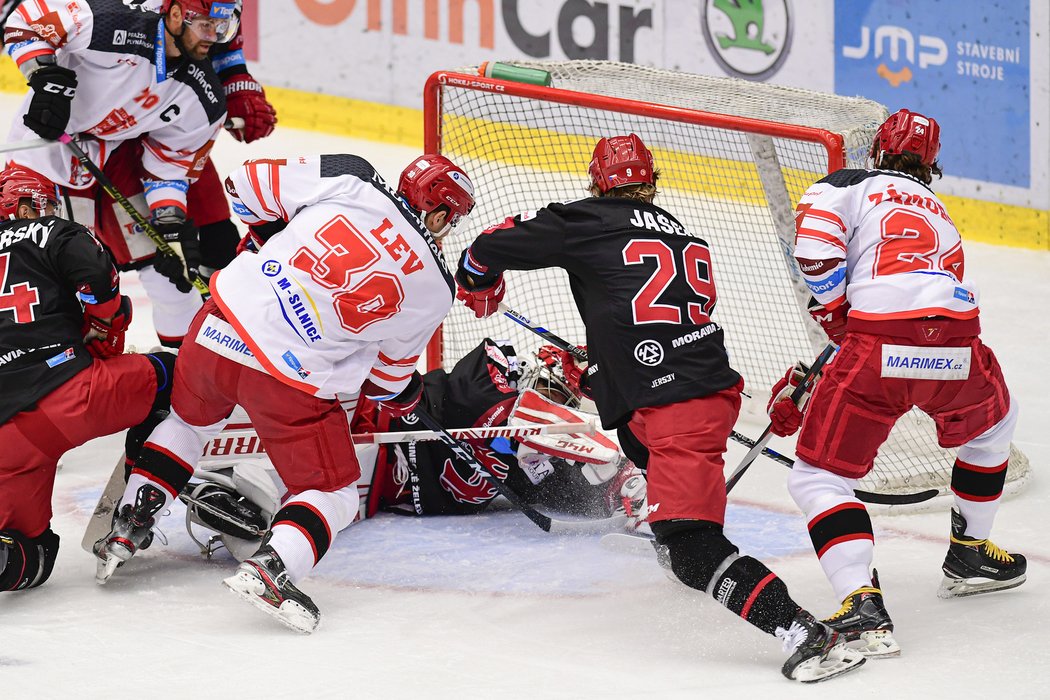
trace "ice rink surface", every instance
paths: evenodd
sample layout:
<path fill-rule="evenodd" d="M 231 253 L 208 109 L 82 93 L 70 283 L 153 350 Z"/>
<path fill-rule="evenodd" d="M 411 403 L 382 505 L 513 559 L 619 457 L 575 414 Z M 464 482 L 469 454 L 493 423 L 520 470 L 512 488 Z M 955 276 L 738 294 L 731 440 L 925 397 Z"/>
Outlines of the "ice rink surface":
<path fill-rule="evenodd" d="M 180 508 L 160 525 L 170 541 L 139 554 L 104 587 L 94 584 L 94 559 L 78 547 L 89 513 L 122 448 L 122 435 L 99 439 L 67 454 L 55 486 L 53 527 L 64 540 L 54 573 L 44 588 L 0 595 L 0 698 L 7 700 L 66 698 L 227 698 L 252 696 L 318 698 L 740 698 L 1050 698 L 1050 611 L 1046 583 L 1050 568 L 1046 510 L 1050 489 L 1042 468 L 1050 454 L 1050 386 L 1045 345 L 1050 323 L 1041 302 L 1050 298 L 1050 253 L 968 244 L 966 272 L 981 288 L 983 336 L 999 358 L 1021 413 L 1016 442 L 1032 461 L 1033 482 L 1026 492 L 1001 506 L 993 541 L 1029 558 L 1029 581 L 1017 590 L 945 602 L 936 597 L 949 526 L 947 513 L 874 517 L 877 566 L 903 654 L 900 658 L 872 662 L 849 676 L 811 687 L 792 683 L 780 676 L 781 645 L 724 611 L 712 599 L 668 580 L 652 557 L 611 552 L 599 547 L 596 536 L 558 537 L 545 534 L 517 512 L 501 511 L 473 517 L 417 519 L 383 515 L 346 530 L 302 587 L 322 609 L 322 627 L 310 637 L 297 636 L 231 596 L 219 583 L 235 566 L 224 552 L 211 561 L 200 558 L 183 528 Z M 760 458 L 732 495 L 728 530 L 742 550 L 760 557 L 784 578 L 797 601 L 822 617 L 839 609 L 784 485 L 787 469 Z M 365 156 L 393 183 L 415 150 L 280 128 L 272 137 L 245 147 L 222 134 L 214 154 L 222 175 L 247 158 L 349 152 Z M 128 340 L 143 349 L 155 344 L 147 300 L 132 274 L 124 282 L 137 310 Z M 753 436 L 761 432 L 759 417 L 744 417 L 736 429 Z M 0 95 L 0 122 L 9 119 L 18 101 Z M 528 309 L 525 290 L 509 290 L 510 305 Z M 745 450 L 731 443 L 726 463 L 735 467 Z M 773 445 L 788 453 L 790 442 Z"/>

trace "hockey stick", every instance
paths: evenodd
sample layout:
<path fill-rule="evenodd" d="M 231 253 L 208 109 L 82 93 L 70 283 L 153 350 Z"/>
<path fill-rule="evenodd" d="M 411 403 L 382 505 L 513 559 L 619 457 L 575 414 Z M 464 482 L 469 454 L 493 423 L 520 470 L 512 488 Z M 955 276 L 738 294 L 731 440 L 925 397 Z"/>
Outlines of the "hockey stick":
<path fill-rule="evenodd" d="M 581 362 L 585 362 L 589 359 L 586 351 L 573 345 L 546 329 L 535 324 L 522 314 L 501 302 L 498 308 L 504 315 L 534 333 L 547 340 L 560 349 L 568 351 Z M 730 438 L 739 443 L 752 448 L 756 445 L 755 441 L 734 430 L 730 433 Z M 764 455 L 776 461 L 779 456 L 783 461 L 788 459 L 764 447 L 764 442 L 759 451 Z"/>
<path fill-rule="evenodd" d="M 759 454 L 790 468 L 795 464 L 793 460 L 765 446 L 771 438 L 770 423 L 758 441 L 754 440 L 734 430 L 730 433 L 730 438 L 750 449 L 727 482 L 727 493 L 733 488 Z M 587 361 L 587 353 L 547 330 L 535 324 L 522 314 L 510 308 L 505 303 L 500 303 L 498 308 L 506 316 L 524 327 L 549 341 L 561 349 L 566 350 L 582 361 Z M 890 505 L 919 503 L 935 497 L 938 493 L 935 488 L 910 494 L 882 494 L 860 490 L 854 490 L 858 500 L 874 504 Z M 792 399 L 797 402 L 802 395 L 812 384 L 812 379 L 829 359 L 837 347 L 830 343 L 821 353 L 792 395 Z"/>
<path fill-rule="evenodd" d="M 460 442 L 446 430 L 431 416 L 421 408 L 417 407 L 414 413 L 425 426 L 438 435 L 440 440 L 448 446 L 459 460 L 468 465 L 481 476 L 528 518 L 544 531 L 554 534 L 587 534 L 607 532 L 625 527 L 628 517 L 624 515 L 597 520 L 567 521 L 557 520 L 540 512 L 528 504 L 506 484 L 490 472 L 473 457 Z"/>
<path fill-rule="evenodd" d="M 22 150 L 26 150 L 44 147 L 55 144 L 56 141 L 49 139 L 33 139 L 21 141 L 13 142 L 0 145 L 0 153 L 11 152 Z"/>
<path fill-rule="evenodd" d="M 107 194 L 122 207 L 132 219 L 155 244 L 160 253 L 166 255 L 177 255 L 170 245 L 150 223 L 116 187 L 113 183 L 95 163 L 91 161 L 87 154 L 72 138 L 69 134 L 63 134 L 57 138 L 59 142 L 66 144 L 83 167 L 88 170 Z M 206 283 L 198 276 L 193 276 L 191 283 L 204 298 L 210 297 L 210 292 Z"/>
<path fill-rule="evenodd" d="M 530 331 L 549 341 L 556 346 L 567 351 L 583 363 L 587 361 L 587 352 L 573 345 L 546 329 L 534 323 L 522 314 L 501 302 L 498 306 L 498 310 L 505 316 Z"/>
<path fill-rule="evenodd" d="M 837 350 L 837 346 L 833 343 L 829 343 L 821 352 L 814 362 L 804 374 L 799 383 L 790 396 L 793 403 L 797 406 L 802 397 L 810 390 L 823 367 Z M 772 420 L 759 438 L 744 457 L 740 464 L 730 476 L 726 483 L 726 490 L 727 494 L 732 490 L 757 457 L 764 449 L 766 444 L 772 438 Z"/>

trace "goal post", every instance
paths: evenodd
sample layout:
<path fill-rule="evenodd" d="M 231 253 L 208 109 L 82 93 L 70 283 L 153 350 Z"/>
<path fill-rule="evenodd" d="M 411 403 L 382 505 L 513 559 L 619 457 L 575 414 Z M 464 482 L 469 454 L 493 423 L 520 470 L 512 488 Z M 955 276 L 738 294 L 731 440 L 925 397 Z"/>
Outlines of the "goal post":
<path fill-rule="evenodd" d="M 515 66 L 548 71 L 552 77 L 550 87 L 483 77 L 476 67 L 433 73 L 424 89 L 425 150 L 444 154 L 466 170 L 476 187 L 476 208 L 443 243 L 446 259 L 454 267 L 466 245 L 487 226 L 550 203 L 587 197 L 587 168 L 595 142 L 602 137 L 636 132 L 652 151 L 660 175 L 656 202 L 711 245 L 718 302 L 713 318 L 723 327 L 732 365 L 744 376 L 754 412 L 763 411 L 769 389 L 791 363 L 816 356 L 827 337 L 804 309 L 810 295 L 794 259 L 794 205 L 812 183 L 840 167 L 864 167 L 874 132 L 887 116 L 886 108 L 872 101 L 727 78 L 694 75 L 631 64 L 596 61 L 514 62 Z M 915 410 L 899 422 L 862 488 L 885 493 L 937 488 L 947 495 L 953 454 L 936 446 L 932 420 Z M 507 303 L 572 342 L 584 343 L 584 329 L 562 270 L 507 272 Z M 529 332 L 502 317 L 479 320 L 458 303 L 427 350 L 428 368 L 450 367 L 486 336 L 509 341 L 526 357 L 540 344 Z M 1027 481 L 1027 461 L 1017 452 L 1008 479 L 1008 490 L 1018 490 Z"/>

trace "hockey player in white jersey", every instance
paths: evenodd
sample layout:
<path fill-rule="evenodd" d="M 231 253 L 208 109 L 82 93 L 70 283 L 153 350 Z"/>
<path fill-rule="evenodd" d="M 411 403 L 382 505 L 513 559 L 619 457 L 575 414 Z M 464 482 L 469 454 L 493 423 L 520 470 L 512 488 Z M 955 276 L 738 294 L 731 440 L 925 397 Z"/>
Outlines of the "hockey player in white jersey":
<path fill-rule="evenodd" d="M 61 187 L 70 202 L 69 217 L 93 229 L 110 250 L 122 269 L 142 268 L 140 277 L 154 304 L 155 327 L 162 338 L 180 339 L 201 302 L 189 283 L 201 263 L 197 228 L 187 215 L 186 196 L 189 184 L 198 177 L 227 114 L 223 88 L 207 56 L 212 46 L 233 38 L 238 27 L 234 0 L 164 0 L 162 14 L 142 11 L 116 0 L 29 0 L 19 5 L 9 17 L 4 32 L 5 47 L 25 76 L 31 89 L 13 123 L 7 140 L 56 139 L 64 133 L 80 134 L 79 144 L 126 196 L 134 198 L 160 233 L 179 254 L 159 255 L 152 240 L 138 232 L 120 206 L 101 193 L 94 179 L 63 144 L 12 153 L 9 163 L 40 174 Z"/>
<path fill-rule="evenodd" d="M 934 174 L 939 176 L 939 126 L 934 119 L 902 109 L 880 126 L 871 149 L 874 169 L 840 169 L 811 186 L 797 205 L 795 257 L 814 296 L 811 311 L 840 349 L 810 398 L 804 419 L 789 396 L 799 374 L 793 367 L 774 389 L 770 409 L 774 433 L 788 435 L 801 428 L 788 490 L 806 516 L 811 539 L 822 566 L 843 606 L 827 621 L 867 655 L 886 656 L 900 653 L 873 564 L 874 536 L 865 506 L 854 497 L 853 484 L 871 470 L 876 455 L 897 419 L 916 405 L 935 420 L 939 445 L 958 449 L 950 484 L 955 497 L 940 597 L 953 597 L 1015 587 L 1025 582 L 1026 558 L 997 547 L 988 539 L 1003 489 L 1017 411 L 993 352 L 980 341 L 978 290 L 965 276 L 961 237 L 940 199 L 929 189 Z"/>
<path fill-rule="evenodd" d="M 175 368 L 172 413 L 150 436 L 132 471 L 111 533 L 97 542 L 98 580 L 102 583 L 145 542 L 157 517 L 188 482 L 205 443 L 220 431 L 236 404 L 244 407 L 290 495 L 273 518 L 270 540 L 223 583 L 241 596 L 294 629 L 309 633 L 319 624 L 319 609 L 295 585 L 327 551 L 335 534 L 351 523 L 360 506 L 355 483 L 361 474 L 350 435 L 349 419 L 362 395 L 377 400 L 390 415 L 404 415 L 417 405 L 422 385 L 414 367 L 423 348 L 452 305 L 455 285 L 435 241 L 473 208 L 473 186 L 465 173 L 442 156 L 424 155 L 405 168 L 395 193 L 365 159 L 351 155 L 327 155 L 284 160 L 251 160 L 226 179 L 234 210 L 250 228 L 241 255 L 211 279 L 212 297 L 195 317 Z"/>

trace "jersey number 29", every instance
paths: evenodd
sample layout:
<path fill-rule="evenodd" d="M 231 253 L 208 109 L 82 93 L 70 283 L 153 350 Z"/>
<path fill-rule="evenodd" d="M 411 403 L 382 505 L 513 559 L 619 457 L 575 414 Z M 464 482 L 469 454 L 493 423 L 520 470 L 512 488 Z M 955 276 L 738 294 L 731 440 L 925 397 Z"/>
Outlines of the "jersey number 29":
<path fill-rule="evenodd" d="M 656 262 L 656 268 L 649 279 L 635 295 L 631 301 L 635 325 L 653 323 L 682 323 L 682 310 L 680 306 L 657 302 L 679 273 L 676 256 L 672 248 L 662 241 L 653 239 L 632 239 L 627 243 L 622 252 L 624 263 L 629 265 L 644 264 L 651 260 Z M 710 323 L 710 314 L 715 304 L 716 294 L 712 279 L 710 250 L 703 244 L 695 241 L 687 244 L 681 253 L 681 274 L 696 297 L 696 301 L 685 301 L 685 312 L 689 322 L 700 325 Z"/>

